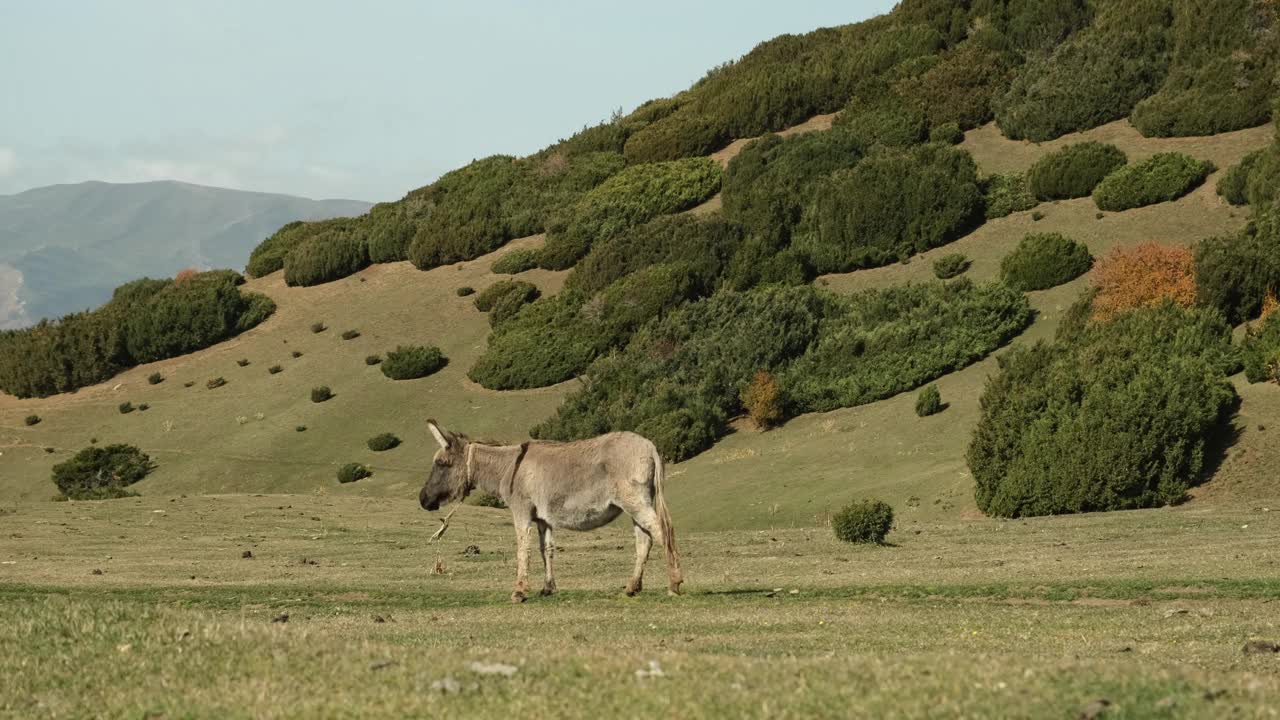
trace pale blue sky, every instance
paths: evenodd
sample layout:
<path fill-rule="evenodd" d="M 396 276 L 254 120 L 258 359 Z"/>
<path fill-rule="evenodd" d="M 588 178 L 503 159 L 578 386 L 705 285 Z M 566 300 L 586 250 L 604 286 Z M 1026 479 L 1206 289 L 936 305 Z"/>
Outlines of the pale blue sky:
<path fill-rule="evenodd" d="M 710 68 L 777 34 L 851 22 L 891 10 L 893 0 L 770 2 L 751 0 L 650 0 L 622 4 L 580 0 L 439 2 L 403 0 L 336 2 L 325 0 L 120 0 L 0 0 L 0 86 L 7 102 L 0 109 L 0 195 L 37 186 L 94 179 L 120 182 L 163 179 L 316 197 L 392 200 L 477 157 L 496 153 L 527 154 L 611 113 L 685 88 Z"/>

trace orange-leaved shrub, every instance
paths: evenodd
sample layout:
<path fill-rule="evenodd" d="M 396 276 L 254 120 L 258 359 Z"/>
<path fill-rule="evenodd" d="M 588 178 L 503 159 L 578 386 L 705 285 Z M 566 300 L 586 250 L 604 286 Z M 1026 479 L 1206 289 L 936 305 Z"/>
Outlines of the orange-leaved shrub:
<path fill-rule="evenodd" d="M 1093 319 L 1106 320 L 1128 310 L 1159 305 L 1167 299 L 1182 307 L 1192 307 L 1196 299 L 1195 267 L 1194 254 L 1190 248 L 1162 246 L 1152 241 L 1127 249 L 1117 248 L 1099 262 L 1095 270 L 1094 284 L 1098 291 L 1094 306 Z"/>
<path fill-rule="evenodd" d="M 740 397 L 747 414 L 759 429 L 766 430 L 778 423 L 783 418 L 783 408 L 780 387 L 774 375 L 764 370 L 758 370 L 751 381 L 742 391 Z"/>

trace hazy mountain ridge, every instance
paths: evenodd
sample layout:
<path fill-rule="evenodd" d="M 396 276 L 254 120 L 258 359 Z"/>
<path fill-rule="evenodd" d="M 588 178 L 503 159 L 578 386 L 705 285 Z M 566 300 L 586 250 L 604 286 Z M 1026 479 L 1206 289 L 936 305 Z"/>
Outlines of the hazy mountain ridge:
<path fill-rule="evenodd" d="M 20 327 L 98 305 L 109 298 L 113 289 L 124 282 L 144 275 L 168 276 L 183 268 L 242 268 L 255 244 L 288 222 L 364 214 L 372 203 L 338 199 L 314 200 L 286 195 L 216 188 L 171 181 L 120 184 L 95 182 L 43 187 L 0 198 L 0 329 Z"/>

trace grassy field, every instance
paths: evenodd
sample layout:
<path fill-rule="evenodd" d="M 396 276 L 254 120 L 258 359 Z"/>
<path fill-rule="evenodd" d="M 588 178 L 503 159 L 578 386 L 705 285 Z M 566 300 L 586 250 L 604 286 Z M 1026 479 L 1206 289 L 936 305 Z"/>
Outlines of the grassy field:
<path fill-rule="evenodd" d="M 1233 504 L 1020 521 L 925 521 L 903 511 L 886 547 L 843 545 L 821 528 L 681 533 L 688 592 L 673 599 L 660 590 L 661 563 L 650 561 L 650 589 L 636 599 L 622 596 L 632 550 L 630 529 L 621 522 L 595 533 L 558 535 L 559 595 L 513 606 L 507 600 L 514 572 L 512 531 L 505 511 L 463 507 L 439 544 L 427 543 L 437 519 L 406 502 L 375 498 L 237 495 L 3 506 L 0 560 L 0 678 L 0 713 L 8 717 L 510 717 L 519 712 L 558 717 L 1077 717 L 1099 699 L 1110 702 L 1104 718 L 1272 717 L 1280 703 L 1280 654 L 1243 652 L 1247 641 L 1280 641 L 1280 509 Z"/>

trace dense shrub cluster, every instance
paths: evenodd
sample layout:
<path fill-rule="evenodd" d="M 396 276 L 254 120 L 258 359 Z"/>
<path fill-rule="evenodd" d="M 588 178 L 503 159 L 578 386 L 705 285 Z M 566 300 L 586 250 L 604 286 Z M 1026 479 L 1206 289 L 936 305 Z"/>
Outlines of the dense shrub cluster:
<path fill-rule="evenodd" d="M 285 282 L 291 286 L 309 286 L 328 282 L 348 276 L 368 266 L 370 261 L 365 239 L 349 230 L 328 230 L 309 237 L 296 245 L 285 257 Z"/>
<path fill-rule="evenodd" d="M 1248 189 L 1250 176 L 1263 157 L 1267 150 L 1257 150 L 1245 156 L 1241 161 L 1227 170 L 1219 180 L 1216 189 L 1217 194 L 1233 205 L 1244 205 L 1249 203 Z"/>
<path fill-rule="evenodd" d="M 518 280 L 503 280 L 492 285 L 476 295 L 473 301 L 474 306 L 482 312 L 490 312 L 504 298 L 508 296 L 516 296 L 524 298 L 524 302 L 531 302 L 540 296 L 540 292 L 536 286 L 526 281 Z"/>
<path fill-rule="evenodd" d="M 971 264 L 968 258 L 962 254 L 956 253 L 952 253 L 943 256 L 934 261 L 933 267 L 934 275 L 939 279 L 945 280 L 956 277 L 967 271 Z"/>
<path fill-rule="evenodd" d="M 720 164 L 708 158 L 693 158 L 685 160 L 629 167 L 588 193 L 561 217 L 553 222 L 548 230 L 546 243 L 539 256 L 539 266 L 555 270 L 567 269 L 584 256 L 593 243 L 607 239 L 630 227 L 643 223 L 657 216 L 686 210 L 702 202 L 719 190 L 721 178 Z"/>
<path fill-rule="evenodd" d="M 1093 198 L 1099 209 L 1109 211 L 1118 211 L 1175 200 L 1199 186 L 1214 169 L 1214 165 L 1207 161 L 1201 161 L 1179 153 L 1160 153 L 1144 161 L 1123 167 L 1109 175 L 1094 189 Z"/>
<path fill-rule="evenodd" d="M 1260 324 L 1250 327 L 1242 344 L 1242 356 L 1246 378 L 1252 383 L 1268 381 L 1280 383 L 1280 312 L 1271 312 Z"/>
<path fill-rule="evenodd" d="M 709 293 L 714 287 L 717 279 L 726 271 L 734 252 L 742 244 L 742 228 L 716 217 L 700 218 L 685 214 L 659 217 L 594 245 L 585 258 L 577 264 L 565 283 L 567 289 L 590 296 L 602 291 L 631 273 L 659 264 L 679 265 L 685 267 L 703 293 Z"/>
<path fill-rule="evenodd" d="M 919 144 L 929 137 L 930 127 L 924 111 L 915 103 L 892 92 L 889 88 L 872 85 L 861 90 L 835 119 L 835 125 L 861 139 L 869 146 L 875 145 L 897 147 Z"/>
<path fill-rule="evenodd" d="M 373 263 L 389 263 L 407 260 L 408 247 L 416 231 L 416 225 L 406 214 L 402 206 L 388 203 L 377 205 L 371 210 L 365 223 L 367 227 L 367 249 L 369 261 Z"/>
<path fill-rule="evenodd" d="M 1032 209 L 1038 205 L 1038 201 L 1031 191 L 1026 176 L 1019 173 L 996 174 L 983 179 L 981 183 L 985 209 L 985 219 L 990 220 L 1005 217 L 1013 213 Z"/>
<path fill-rule="evenodd" d="M 1168 247 L 1153 243 L 1146 243 L 1130 249 L 1116 248 L 1099 262 L 1095 275 L 1096 297 L 1092 303 L 1092 315 L 1100 320 L 1106 320 L 1127 311 L 1170 303 L 1180 307 L 1191 307 L 1196 301 L 1198 292 L 1195 274 L 1195 261 L 1192 253 L 1188 248 Z"/>
<path fill-rule="evenodd" d="M 665 457 L 680 460 L 702 451 L 724 432 L 726 419 L 741 412 L 741 389 L 762 369 L 776 376 L 789 413 L 822 411 L 874 401 L 917 386 L 979 359 L 1023 329 L 1031 317 L 1025 297 L 1000 285 L 977 286 L 959 280 L 950 284 L 905 286 L 840 298 L 808 287 L 767 287 L 748 292 L 722 291 L 705 300 L 684 305 L 640 330 L 622 352 L 600 357 L 586 372 L 592 381 L 565 400 L 555 417 L 533 429 L 536 437 L 573 440 L 611 430 L 633 430 L 653 439 Z"/>
<path fill-rule="evenodd" d="M 1093 260 L 1087 246 L 1056 233 L 1027 235 L 1001 262 L 1001 279 L 1007 285 L 1021 291 L 1045 290 L 1077 278 L 1091 268 Z"/>
<path fill-rule="evenodd" d="M 1218 309 L 1233 325 L 1258 316 L 1266 296 L 1280 292 L 1280 211 L 1265 207 L 1249 227 L 1233 235 L 1210 238 L 1196 244 L 1194 258 L 1194 277 L 1200 304 Z"/>
<path fill-rule="evenodd" d="M 91 446 L 80 451 L 70 459 L 53 467 L 52 479 L 62 496 L 75 500 L 98 500 L 134 496 L 127 488 L 141 480 L 156 467 L 149 456 L 134 446 L 122 444 L 116 444 L 103 447 Z"/>
<path fill-rule="evenodd" d="M 795 244 L 819 273 L 842 272 L 894 262 L 948 242 L 970 228 L 982 214 L 982 200 L 973 159 L 964 151 L 936 145 L 927 145 L 900 152 L 871 155 L 849 170 L 837 171 L 818 186 L 814 202 L 811 231 L 797 239 Z"/>
<path fill-rule="evenodd" d="M 256 247 L 251 253 L 245 272 L 252 277 L 261 277 L 284 268 L 287 256 L 302 243 L 316 236 L 327 233 L 344 234 L 351 234 L 359 221 L 353 218 L 338 218 L 329 220 L 310 222 L 297 221 L 286 224 Z"/>
<path fill-rule="evenodd" d="M 31 328 L 19 331 L 0 331 L 0 390 L 21 397 L 41 397 L 73 390 L 102 381 L 126 368 L 199 350 L 240 333 L 260 323 L 275 310 L 275 303 L 265 296 L 240 290 L 243 278 L 232 271 L 213 271 L 199 274 L 180 283 L 167 280 L 140 279 L 118 287 L 109 303 L 94 311 L 72 314 L 54 322 L 44 321 Z"/>
<path fill-rule="evenodd" d="M 981 400 L 982 415 L 968 451 L 968 462 L 975 479 L 977 506 L 990 515 L 1010 517 L 1151 507 L 1181 501 L 1189 487 L 1197 482 L 1228 428 L 1238 398 L 1226 375 L 1239 365 L 1230 342 L 1231 330 L 1214 311 L 1186 310 L 1169 303 L 1122 314 L 1112 321 L 1086 324 L 1054 343 L 1018 348 L 1001 357 L 1001 372 L 989 380 Z"/>
<path fill-rule="evenodd" d="M 491 265 L 491 272 L 497 274 L 517 274 L 537 267 L 538 251 L 531 249 L 516 249 L 505 254 Z"/>
<path fill-rule="evenodd" d="M 433 346 L 398 346 L 395 350 L 388 352 L 384 360 L 379 367 L 384 375 L 393 380 L 409 380 L 425 377 L 443 368 L 448 361 L 438 348 Z"/>
<path fill-rule="evenodd" d="M 951 137 L 939 137 L 939 141 L 956 143 L 955 134 L 981 126 L 993 118 L 992 102 L 1006 92 L 1013 77 L 1013 61 L 1009 53 L 993 50 L 975 42 L 966 42 L 944 56 L 934 65 L 918 76 L 910 76 L 898 82 L 895 88 L 897 94 L 919 105 L 929 125 L 935 133 L 941 131 Z"/>
<path fill-rule="evenodd" d="M 849 504 L 836 513 L 832 518 L 831 522 L 834 534 L 839 540 L 850 543 L 882 544 L 893 525 L 893 512 L 891 506 L 882 501 L 863 500 Z"/>
<path fill-rule="evenodd" d="M 1113 145 L 1094 142 L 1086 142 L 1067 146 L 1044 156 L 1031 167 L 1028 173 L 1028 180 L 1031 192 L 1040 200 L 1062 200 L 1089 196 L 1103 179 L 1126 164 L 1127 158 L 1121 150 Z"/>

